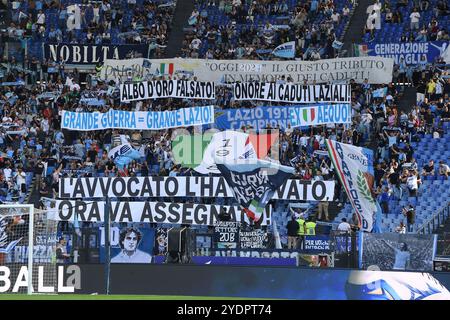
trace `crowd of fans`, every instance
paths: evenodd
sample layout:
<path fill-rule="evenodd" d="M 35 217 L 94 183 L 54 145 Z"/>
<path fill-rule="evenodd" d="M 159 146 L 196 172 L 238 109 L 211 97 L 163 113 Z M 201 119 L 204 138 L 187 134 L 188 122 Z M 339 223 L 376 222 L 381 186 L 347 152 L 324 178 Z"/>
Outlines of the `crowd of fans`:
<path fill-rule="evenodd" d="M 295 41 L 296 45 L 296 60 L 315 60 L 336 57 L 339 51 L 333 46 L 334 41 L 339 39 L 343 32 L 344 26 L 348 23 L 352 5 L 351 1 L 281 1 L 264 0 L 260 1 L 231 0 L 221 1 L 212 1 L 200 0 L 197 4 L 188 21 L 190 27 L 186 29 L 182 50 L 182 57 L 216 59 L 273 59 L 271 52 L 277 46 L 286 42 Z"/>
<path fill-rule="evenodd" d="M 152 0 L 132 0 L 122 1 L 116 0 L 80 1 L 56 1 L 32 0 L 30 1 L 9 1 L 8 9 L 11 15 L 11 22 L 3 34 L 4 40 L 29 40 L 30 46 L 43 43 L 94 44 L 149 44 L 153 50 L 153 57 L 162 57 L 167 43 L 167 38 L 170 31 L 176 1 Z M 35 52 L 37 58 L 41 59 L 39 52 Z"/>
<path fill-rule="evenodd" d="M 176 164 L 171 149 L 171 130 L 148 132 L 113 130 L 82 132 L 60 130 L 60 115 L 62 110 L 81 111 L 106 111 L 110 108 L 126 110 L 155 111 L 180 109 L 191 105 L 211 104 L 211 101 L 171 99 L 141 101 L 130 104 L 120 104 L 116 87 L 109 83 L 97 82 L 78 87 L 69 84 L 81 84 L 80 75 L 76 70 L 66 71 L 64 65 L 41 63 L 35 57 L 21 61 L 12 58 L 2 61 L 7 66 L 0 89 L 0 107 L 1 121 L 0 146 L 2 153 L 0 160 L 0 190 L 6 200 L 18 195 L 22 201 L 30 185 L 26 178 L 33 174 L 36 178 L 35 187 L 42 197 L 56 197 L 59 179 L 66 176 L 135 176 L 158 175 L 165 176 L 200 175 L 193 170 Z M 395 67 L 394 82 L 386 85 L 358 84 L 351 80 L 353 121 L 351 126 L 333 125 L 310 128 L 280 128 L 280 163 L 295 167 L 295 178 L 307 180 L 336 180 L 329 158 L 325 154 L 325 138 L 361 146 L 373 147 L 376 151 L 375 180 L 374 190 L 386 215 L 390 212 L 389 201 L 402 199 L 405 194 L 415 198 L 420 191 L 421 177 L 437 173 L 447 178 L 450 170 L 445 162 L 440 163 L 438 168 L 431 162 L 426 166 L 421 166 L 414 160 L 411 142 L 416 141 L 426 132 L 441 137 L 445 130 L 442 124 L 449 119 L 449 77 L 440 60 L 433 64 L 420 64 L 414 69 L 404 68 L 401 63 Z M 187 32 L 183 47 L 183 57 L 227 59 L 262 59 L 263 52 L 257 49 L 270 50 L 282 43 L 295 39 L 297 46 L 296 59 L 315 59 L 314 52 L 319 52 L 319 58 L 335 57 L 337 52 L 332 45 L 336 37 L 333 28 L 349 17 L 350 3 L 338 11 L 331 1 L 310 1 L 290 6 L 286 2 L 262 1 L 236 1 L 211 1 L 200 3 L 189 20 L 193 30 Z M 141 30 L 130 38 L 120 38 L 117 43 L 133 43 L 156 37 L 159 45 L 165 45 L 173 6 L 159 6 L 155 3 L 127 1 L 124 8 L 116 5 L 124 1 L 105 1 L 98 5 L 82 4 L 82 35 L 94 43 L 111 29 L 129 26 L 124 20 L 131 15 L 132 30 Z M 61 25 L 54 27 L 47 24 L 48 19 L 39 16 L 55 9 L 60 15 L 65 5 L 36 1 L 34 7 L 28 2 L 12 3 L 15 30 L 26 21 L 24 31 L 31 22 L 30 36 L 46 41 L 50 38 L 79 39 L 70 35 L 78 33 Z M 121 134 L 129 135 L 131 143 L 143 156 L 120 170 L 107 153 Z M 249 108 L 278 103 L 233 101 L 230 89 L 224 85 L 217 88 L 215 105 L 219 108 Z M 409 113 L 398 109 L 404 87 L 395 83 L 407 81 L 417 87 L 418 103 Z M 294 17 L 285 23 L 288 27 L 276 27 L 269 21 L 260 26 L 253 24 L 259 15 Z M 212 7 L 231 20 L 225 25 L 219 26 L 209 21 L 209 13 Z M 233 199 L 197 199 L 189 198 L 182 201 L 233 204 Z M 347 199 L 340 183 L 336 183 L 335 201 L 341 206 Z M 329 220 L 328 207 L 319 203 L 319 219 Z M 386 88 L 384 96 L 374 99 L 373 91 Z M 85 98 L 95 97 L 98 103 L 83 102 Z M 7 36 L 16 36 L 10 29 Z"/>

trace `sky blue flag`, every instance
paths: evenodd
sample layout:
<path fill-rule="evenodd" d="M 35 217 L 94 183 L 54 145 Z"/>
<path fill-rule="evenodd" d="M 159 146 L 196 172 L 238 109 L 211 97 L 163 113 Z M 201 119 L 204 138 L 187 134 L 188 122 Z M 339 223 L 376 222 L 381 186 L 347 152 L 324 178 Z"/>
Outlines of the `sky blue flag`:
<path fill-rule="evenodd" d="M 387 89 L 388 89 L 386 86 L 385 88 L 381 88 L 373 91 L 372 93 L 372 97 L 375 98 L 381 98 L 385 97 L 387 93 Z"/>
<path fill-rule="evenodd" d="M 291 59 L 295 57 L 295 41 L 291 41 L 282 44 L 275 48 L 272 52 L 273 55 L 279 57 L 285 58 L 289 58 Z"/>
<path fill-rule="evenodd" d="M 114 160 L 115 163 L 118 168 L 118 169 L 123 170 L 123 168 L 133 161 L 131 160 L 137 160 L 141 158 L 141 154 L 136 150 L 134 148 L 130 148 L 130 150 L 123 154 L 116 157 Z"/>

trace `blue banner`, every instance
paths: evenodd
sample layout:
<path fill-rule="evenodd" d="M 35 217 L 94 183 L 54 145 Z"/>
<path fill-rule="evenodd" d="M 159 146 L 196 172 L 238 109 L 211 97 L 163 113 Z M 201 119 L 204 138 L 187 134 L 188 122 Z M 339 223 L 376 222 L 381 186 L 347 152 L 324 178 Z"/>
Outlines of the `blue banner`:
<path fill-rule="evenodd" d="M 309 253 L 322 253 L 331 252 L 331 240 L 329 236 L 325 235 L 316 235 L 314 236 L 306 236 L 305 239 L 304 248 L 304 252 Z"/>
<path fill-rule="evenodd" d="M 369 57 L 370 56 L 378 56 L 382 57 L 393 58 L 395 63 L 398 64 L 402 56 L 404 58 L 404 62 L 408 65 L 415 65 L 420 63 L 422 57 L 426 57 L 423 63 L 433 63 L 441 55 L 442 55 L 449 45 L 449 43 L 445 41 L 434 41 L 432 42 L 397 43 L 367 43 Z"/>
<path fill-rule="evenodd" d="M 130 44 L 112 45 L 108 44 L 100 45 L 63 44 L 44 44 L 44 55 L 45 59 L 49 59 L 56 62 L 60 62 L 64 61 L 67 64 L 95 64 L 104 62 L 107 59 L 119 59 L 142 58 L 148 58 L 149 44 L 140 44 L 134 45 Z"/>
<path fill-rule="evenodd" d="M 215 124 L 217 128 L 221 130 L 234 129 L 240 129 L 244 126 L 250 126 L 256 130 L 266 129 L 269 124 L 271 128 L 279 128 L 286 131 L 288 125 L 295 126 L 306 127 L 310 125 L 318 125 L 330 123 L 345 123 L 351 121 L 351 107 L 347 104 L 327 104 L 316 106 L 263 106 L 252 108 L 224 109 L 215 111 Z M 313 114 L 310 110 L 314 110 Z M 301 109 L 301 114 L 298 113 Z M 302 113 L 305 109 L 305 114 Z"/>
<path fill-rule="evenodd" d="M 280 127 L 280 129 L 285 130 L 290 122 L 290 110 L 293 110 L 295 106 L 261 106 L 263 107 L 247 108 L 215 110 L 215 123 L 217 128 L 221 130 L 234 129 L 241 129 L 242 126 L 250 126 L 257 130 L 265 129 L 269 124 L 272 128 Z"/>
<path fill-rule="evenodd" d="M 66 129 L 80 131 L 86 131 L 112 129 L 149 130 L 159 130 L 178 127 L 185 127 L 199 125 L 210 124 L 214 122 L 214 106 L 203 106 L 201 107 L 194 107 L 168 111 L 136 111 L 110 110 L 104 113 L 96 112 L 80 112 L 62 111 L 62 117 L 61 128 Z"/>

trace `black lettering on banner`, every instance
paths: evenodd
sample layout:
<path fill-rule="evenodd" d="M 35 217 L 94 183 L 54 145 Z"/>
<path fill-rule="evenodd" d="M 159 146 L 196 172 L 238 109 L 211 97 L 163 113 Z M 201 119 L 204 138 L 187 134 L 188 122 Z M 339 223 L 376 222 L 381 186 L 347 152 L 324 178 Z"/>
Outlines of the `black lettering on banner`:
<path fill-rule="evenodd" d="M 180 204 L 175 204 L 175 203 L 173 204 L 169 204 L 168 210 L 169 216 L 168 214 L 167 220 L 172 223 L 179 223 L 180 219 L 180 214 L 179 212 Z M 182 203 L 181 205 L 183 205 Z"/>
<path fill-rule="evenodd" d="M 291 196 L 295 197 L 292 199 L 296 199 L 298 197 L 299 193 L 297 186 L 297 184 L 295 180 L 290 184 L 289 189 L 289 191 L 287 197 L 289 199 L 291 199 Z"/>
<path fill-rule="evenodd" d="M 100 221 L 102 220 L 100 215 L 100 211 L 97 202 L 93 202 L 90 206 L 91 207 L 89 211 L 88 221 Z"/>
<path fill-rule="evenodd" d="M 196 206 L 195 211 L 194 220 L 196 224 L 206 224 L 208 219 L 208 215 L 206 206 L 202 204 Z"/>
<path fill-rule="evenodd" d="M 153 223 L 153 217 L 151 209 L 151 206 L 149 202 L 145 202 L 142 214 L 140 220 L 140 222 L 148 222 Z"/>
<path fill-rule="evenodd" d="M 106 184 L 104 183 L 105 181 L 105 179 L 100 179 L 100 186 L 102 194 L 102 195 L 106 195 L 110 194 L 108 193 L 109 189 L 110 191 L 111 179 L 114 179 L 110 177 L 106 179 Z"/>
<path fill-rule="evenodd" d="M 97 185 L 98 181 L 98 178 L 87 178 L 89 179 L 85 179 L 86 183 L 86 185 L 88 193 L 88 197 L 94 197 L 95 195 L 95 189 Z M 91 186 L 91 182 L 90 184 L 91 180 L 92 181 L 92 185 Z"/>
<path fill-rule="evenodd" d="M 159 223 L 163 223 L 166 219 L 166 214 L 164 210 L 165 208 L 165 204 L 162 202 L 157 202 L 155 205 L 155 211 L 154 222 Z"/>
<path fill-rule="evenodd" d="M 143 180 L 142 187 L 141 191 L 140 196 L 144 196 L 144 195 L 149 197 L 153 197 L 152 187 L 151 186 L 150 177 L 145 177 Z"/>
<path fill-rule="evenodd" d="M 128 179 L 127 188 L 128 194 L 133 197 L 137 197 L 139 194 L 139 192 L 138 188 L 134 189 L 136 191 L 132 191 L 132 183 L 137 184 L 139 183 L 139 179 L 136 177 L 132 177 Z"/>
<path fill-rule="evenodd" d="M 84 189 L 82 184 L 82 180 L 78 179 L 77 179 L 75 184 L 74 191 L 74 197 L 77 198 L 85 198 L 86 196 L 84 192 Z"/>
<path fill-rule="evenodd" d="M 115 197 L 121 197 L 125 194 L 126 188 L 126 184 L 124 178 L 119 177 L 119 178 L 114 179 L 112 183 L 112 190 Z M 121 187 L 121 188 L 119 193 L 118 187 L 119 183 Z"/>
<path fill-rule="evenodd" d="M 182 207 L 182 220 L 181 224 L 192 224 L 193 222 L 191 215 L 192 215 L 192 210 L 194 206 L 193 204 L 189 203 L 184 203 Z"/>
<path fill-rule="evenodd" d="M 220 196 L 227 197 L 229 196 L 227 192 L 227 185 L 225 179 L 222 177 L 221 176 L 218 180 L 218 182 L 215 194 L 214 193 L 214 197 L 218 197 Z"/>
<path fill-rule="evenodd" d="M 317 201 L 321 201 L 325 198 L 326 192 L 326 187 L 324 182 L 319 180 L 320 181 L 314 181 L 314 183 L 312 185 L 312 194 L 313 198 Z M 321 193 L 319 195 L 317 189 L 320 189 Z"/>
<path fill-rule="evenodd" d="M 82 221 L 86 221 L 85 213 L 86 213 L 87 206 L 86 202 L 77 200 L 76 202 L 75 200 L 75 209 L 74 211 L 77 218 Z M 93 205 L 97 202 L 95 202 L 91 205 Z"/>
<path fill-rule="evenodd" d="M 120 218 L 120 222 L 133 222 L 133 220 L 132 216 L 129 202 L 121 202 L 117 205 L 123 204 L 123 205 Z M 125 221 L 126 218 L 129 221 Z"/>
<path fill-rule="evenodd" d="M 156 195 L 160 195 L 161 193 L 161 182 L 163 181 L 164 177 L 160 176 L 152 176 L 153 181 L 156 183 Z"/>
<path fill-rule="evenodd" d="M 110 213 L 109 211 L 110 217 L 110 221 L 117 221 L 117 217 L 119 212 L 120 207 L 120 203 L 119 202 L 115 202 L 109 207 Z M 119 217 L 120 219 L 120 216 Z"/>
<path fill-rule="evenodd" d="M 69 185 L 72 185 L 74 179 L 72 178 L 70 178 L 66 180 L 62 179 L 60 179 L 59 183 L 60 197 L 63 198 L 69 198 L 71 197 L 70 193 L 66 193 L 65 190 L 65 181 L 69 181 Z"/>
<path fill-rule="evenodd" d="M 67 221 L 71 219 L 73 212 L 73 206 L 70 200 L 63 200 L 59 203 L 58 210 L 59 219 L 63 221 Z M 65 213 L 67 210 L 67 215 L 65 215 Z"/>
<path fill-rule="evenodd" d="M 188 177 L 183 177 L 180 179 L 184 179 L 185 180 L 186 190 L 186 196 L 189 197 L 194 197 L 196 196 L 196 192 L 195 191 L 191 191 L 191 183 L 190 185 L 191 179 Z"/>
<path fill-rule="evenodd" d="M 306 180 L 302 180 L 301 179 L 300 184 L 303 185 L 303 199 L 307 199 L 307 189 L 308 187 L 311 183 L 311 181 Z"/>
<path fill-rule="evenodd" d="M 164 187 L 165 189 L 165 193 L 169 196 L 176 196 L 176 195 L 178 192 L 178 187 L 179 189 L 178 182 L 178 181 L 176 177 L 168 177 L 165 182 Z M 171 188 L 170 189 L 170 185 L 172 182 L 173 187 Z"/>

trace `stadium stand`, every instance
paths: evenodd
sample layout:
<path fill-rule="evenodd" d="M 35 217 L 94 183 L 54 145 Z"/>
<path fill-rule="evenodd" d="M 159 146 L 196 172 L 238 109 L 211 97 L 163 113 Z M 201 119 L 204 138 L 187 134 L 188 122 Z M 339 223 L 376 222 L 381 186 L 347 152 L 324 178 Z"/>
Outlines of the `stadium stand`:
<path fill-rule="evenodd" d="M 11 84 L 0 87 L 2 125 L 0 166 L 2 170 L 0 201 L 12 201 L 22 184 L 19 167 L 26 173 L 25 191 L 29 191 L 35 181 L 34 198 L 55 197 L 60 177 L 144 176 L 149 175 L 173 176 L 200 175 L 192 170 L 174 165 L 170 141 L 171 130 L 146 133 L 121 130 L 78 133 L 61 131 L 59 121 L 60 111 L 108 111 L 111 107 L 130 111 L 132 106 L 118 102 L 117 87 L 110 83 L 93 82 L 73 91 L 67 84 L 67 76 L 74 83 L 82 83 L 77 69 L 65 70 L 62 65 L 42 63 L 42 43 L 55 42 L 105 44 L 147 43 L 156 49 L 154 57 L 163 57 L 176 2 L 138 0 L 134 1 L 62 1 L 51 4 L 47 1 L 11 1 L 11 23 L 1 36 L 5 42 L 26 39 L 28 54 L 24 57 L 22 48 L 2 55 L 2 63 L 6 66 L 2 79 Z M 380 85 L 351 83 L 354 96 L 352 100 L 353 122 L 350 127 L 338 126 L 281 130 L 280 164 L 296 167 L 295 179 L 337 179 L 326 156 L 325 138 L 374 149 L 380 168 L 375 180 L 380 200 L 386 200 L 388 210 L 382 218 L 383 230 L 393 232 L 403 219 L 402 208 L 412 204 L 416 211 L 415 233 L 440 209 L 448 205 L 449 181 L 446 176 L 439 174 L 439 162 L 449 165 L 449 78 L 445 63 L 438 59 L 434 64 L 416 66 L 407 70 L 396 64 L 392 83 Z M 199 0 L 189 18 L 181 53 L 181 57 L 216 59 L 274 59 L 270 55 L 273 48 L 288 41 L 295 41 L 297 45 L 296 60 L 312 60 L 337 57 L 339 52 L 332 44 L 343 39 L 355 2 L 346 0 L 332 1 L 216 1 Z M 402 23 L 384 23 L 389 1 L 383 1 L 381 29 L 374 32 L 373 38 L 366 34 L 363 41 L 386 42 L 397 41 L 404 33 L 411 32 L 407 39 L 419 41 L 410 28 L 409 16 L 416 1 L 410 1 L 405 7 L 392 0 L 389 5 L 404 17 Z M 428 1 L 430 6 L 421 13 L 420 26 L 425 26 L 428 40 L 448 40 L 448 19 L 440 1 Z M 121 171 L 107 155 L 115 136 L 128 134 L 144 156 Z M 212 102 L 199 100 L 160 99 L 150 102 L 138 102 L 138 110 L 170 110 Z M 231 90 L 221 85 L 214 103 L 224 109 L 263 106 L 270 103 L 260 101 L 238 102 L 233 100 Z M 338 186 L 334 200 L 340 213 L 330 212 L 330 219 L 336 226 L 344 216 L 350 221 L 353 212 L 343 189 Z M 278 225 L 283 245 L 287 242 L 286 226 L 291 214 L 288 202 L 278 201 L 274 206 L 274 218 Z M 416 108 L 400 109 L 399 105 L 404 97 L 406 82 L 423 95 Z M 420 179 L 417 198 L 409 195 L 407 179 L 401 170 L 414 167 L 414 157 L 416 166 L 414 174 Z M 77 4 L 81 10 L 81 29 L 71 30 L 66 24 L 68 7 Z M 206 203 L 236 204 L 235 199 L 203 199 L 187 198 L 181 200 Z M 434 162 L 435 175 L 423 176 L 422 170 L 431 158 Z M 79 100 L 94 95 L 100 104 L 85 104 Z M 318 203 L 310 203 L 307 207 L 311 215 L 317 216 Z M 373 91 L 387 89 L 384 97 L 374 98 Z M 20 202 L 25 201 L 26 192 L 20 191 Z M 40 161 L 46 165 L 44 171 L 37 165 Z M 383 195 L 384 187 L 388 188 L 387 195 Z"/>

